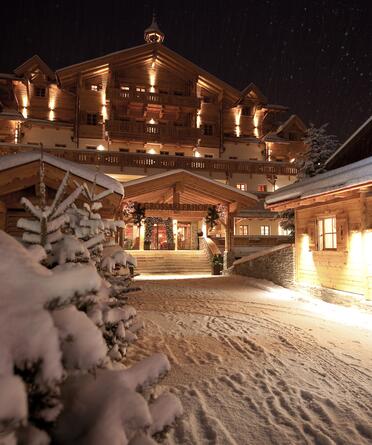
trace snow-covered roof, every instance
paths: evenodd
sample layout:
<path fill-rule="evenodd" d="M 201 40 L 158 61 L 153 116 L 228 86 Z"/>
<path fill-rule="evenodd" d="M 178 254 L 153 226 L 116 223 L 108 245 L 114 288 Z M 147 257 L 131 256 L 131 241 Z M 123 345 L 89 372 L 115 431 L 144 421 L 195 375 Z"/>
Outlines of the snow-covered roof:
<path fill-rule="evenodd" d="M 332 163 L 333 160 L 339 156 L 341 152 L 345 151 L 347 146 L 357 137 L 372 124 L 372 114 L 347 140 L 346 140 L 335 152 L 334 152 L 326 162 L 325 164 L 326 168 L 328 164 Z"/>
<path fill-rule="evenodd" d="M 43 158 L 45 163 L 52 165 L 65 171 L 70 171 L 71 174 L 82 178 L 92 182 L 96 179 L 96 183 L 100 186 L 119 194 L 123 195 L 124 192 L 122 184 L 120 182 L 101 172 L 97 172 L 89 168 L 73 162 L 66 160 L 44 153 Z M 40 159 L 40 152 L 27 152 L 25 153 L 18 153 L 0 157 L 0 171 L 2 171 L 15 167 L 33 162 Z"/>
<path fill-rule="evenodd" d="M 372 157 L 370 157 L 348 165 L 298 182 L 280 189 L 272 194 L 271 196 L 267 197 L 265 201 L 267 205 L 271 205 L 286 201 L 310 197 L 337 191 L 369 183 L 372 183 Z"/>
<path fill-rule="evenodd" d="M 222 188 L 252 199 L 258 201 L 257 196 L 247 192 L 245 192 L 235 187 L 228 185 L 222 183 L 209 178 L 204 177 L 186 170 L 181 169 L 173 170 L 141 178 L 126 182 L 123 185 L 125 195 L 125 189 L 130 186 L 142 184 L 150 182 L 156 179 L 169 177 L 175 175 L 182 173 L 203 180 L 212 184 L 216 186 L 216 185 Z"/>

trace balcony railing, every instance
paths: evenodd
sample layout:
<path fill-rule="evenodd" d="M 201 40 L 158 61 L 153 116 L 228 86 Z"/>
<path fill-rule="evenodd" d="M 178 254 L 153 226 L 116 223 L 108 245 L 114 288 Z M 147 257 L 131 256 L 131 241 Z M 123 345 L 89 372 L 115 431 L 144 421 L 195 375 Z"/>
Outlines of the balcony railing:
<path fill-rule="evenodd" d="M 276 175 L 295 176 L 298 170 L 291 164 L 279 162 L 249 161 L 242 161 L 204 158 L 156 155 L 110 151 L 103 152 L 79 149 L 64 149 L 44 147 L 44 152 L 48 153 L 54 156 L 83 164 L 98 165 L 118 167 L 122 171 L 127 168 L 152 169 L 160 169 L 164 170 L 181 169 L 211 173 L 216 172 L 222 172 L 229 176 L 235 173 L 241 173 L 267 175 Z M 39 146 L 0 143 L 0 155 L 5 155 L 19 152 L 36 151 L 40 150 Z"/>
<path fill-rule="evenodd" d="M 139 92 L 128 90 L 124 90 L 117 88 L 110 88 L 108 97 L 117 101 L 125 103 L 129 103 L 131 102 L 135 103 L 167 105 L 196 108 L 200 108 L 200 99 L 195 96 L 185 96 L 173 94 L 160 93 L 146 92 Z"/>
<path fill-rule="evenodd" d="M 197 140 L 201 135 L 201 129 L 196 128 L 177 126 L 166 124 L 151 124 L 143 122 L 135 122 L 115 120 L 110 120 L 106 122 L 106 129 L 109 133 L 111 138 L 124 138 L 154 142 L 179 142 L 196 144 Z"/>

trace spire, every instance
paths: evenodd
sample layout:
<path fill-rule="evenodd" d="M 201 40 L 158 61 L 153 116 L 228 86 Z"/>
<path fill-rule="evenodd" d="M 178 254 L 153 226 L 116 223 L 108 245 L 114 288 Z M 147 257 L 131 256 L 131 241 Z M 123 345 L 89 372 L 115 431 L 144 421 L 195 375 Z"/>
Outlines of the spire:
<path fill-rule="evenodd" d="M 158 25 L 156 20 L 156 16 L 155 11 L 153 14 L 152 21 L 151 25 L 144 31 L 144 38 L 147 43 L 161 43 L 164 41 L 165 35 L 160 29 Z"/>

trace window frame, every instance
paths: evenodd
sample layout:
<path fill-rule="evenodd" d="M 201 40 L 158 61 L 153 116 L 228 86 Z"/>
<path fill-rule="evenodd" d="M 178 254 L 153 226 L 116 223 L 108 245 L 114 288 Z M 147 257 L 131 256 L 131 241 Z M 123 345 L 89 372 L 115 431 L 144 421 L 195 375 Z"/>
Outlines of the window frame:
<path fill-rule="evenodd" d="M 247 224 L 240 224 L 239 227 L 238 232 L 239 230 L 239 236 L 249 236 L 249 225 Z M 245 232 L 247 233 L 244 233 Z"/>
<path fill-rule="evenodd" d="M 335 215 L 326 215 L 328 216 L 318 217 L 317 219 L 316 224 L 317 232 L 316 230 L 317 246 L 317 251 L 337 251 L 337 219 Z M 331 231 L 326 231 L 326 220 L 331 220 Z M 332 247 L 326 247 L 326 239 L 330 236 L 331 238 L 331 243 Z"/>
<path fill-rule="evenodd" d="M 236 188 L 242 191 L 247 192 L 248 190 L 248 184 L 246 183 L 238 183 L 237 185 L 236 183 Z"/>
<path fill-rule="evenodd" d="M 271 233 L 270 226 L 270 225 L 260 225 L 260 236 L 270 236 L 270 231 Z M 267 228 L 267 233 L 265 233 L 266 231 Z"/>
<path fill-rule="evenodd" d="M 47 88 L 43 86 L 35 86 L 35 97 L 42 98 L 46 98 L 47 96 Z M 38 94 L 39 92 L 43 92 L 43 94 Z"/>
<path fill-rule="evenodd" d="M 95 126 L 99 125 L 99 113 L 93 113 L 87 112 L 86 115 L 86 125 Z"/>

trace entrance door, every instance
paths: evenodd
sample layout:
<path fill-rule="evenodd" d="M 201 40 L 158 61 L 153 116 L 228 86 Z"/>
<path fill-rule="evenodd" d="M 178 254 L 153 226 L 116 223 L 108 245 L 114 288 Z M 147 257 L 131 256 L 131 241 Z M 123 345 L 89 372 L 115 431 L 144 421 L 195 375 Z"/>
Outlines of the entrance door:
<path fill-rule="evenodd" d="M 189 222 L 181 222 L 179 221 L 177 225 L 177 245 L 178 250 L 189 250 L 192 248 L 191 237 L 191 223 Z"/>
<path fill-rule="evenodd" d="M 168 247 L 166 231 L 165 224 L 154 224 L 152 233 L 151 238 L 151 247 L 150 245 L 151 250 L 156 250 L 167 249 Z"/>

